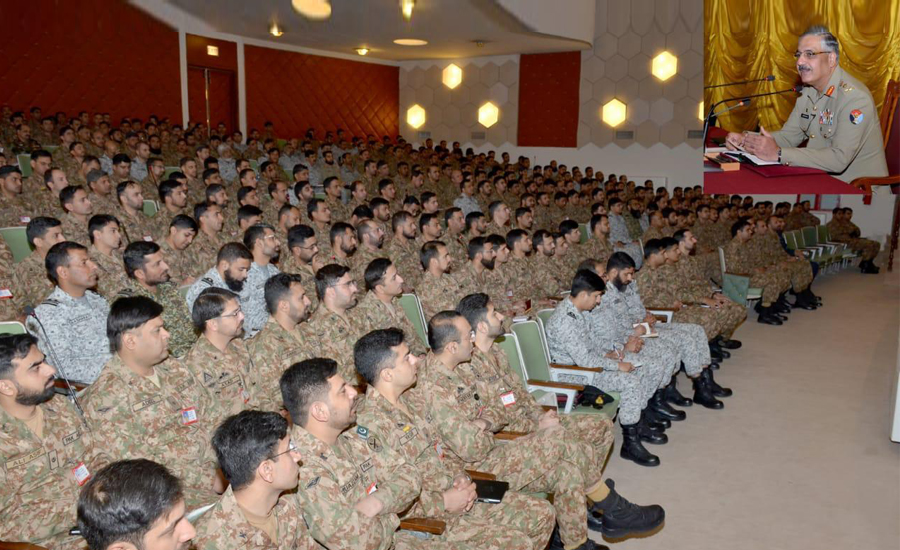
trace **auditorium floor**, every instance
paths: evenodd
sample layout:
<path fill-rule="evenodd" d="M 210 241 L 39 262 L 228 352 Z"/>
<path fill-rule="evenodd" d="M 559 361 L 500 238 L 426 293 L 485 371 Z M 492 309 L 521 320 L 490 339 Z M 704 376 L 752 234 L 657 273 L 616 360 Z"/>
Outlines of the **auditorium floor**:
<path fill-rule="evenodd" d="M 890 442 L 891 388 L 895 383 L 900 325 L 900 268 L 892 274 L 862 275 L 854 267 L 818 280 L 814 287 L 826 305 L 818 311 L 795 311 L 783 327 L 760 325 L 752 315 L 735 336 L 745 344 L 716 372 L 717 382 L 736 391 L 720 412 L 693 407 L 687 409 L 688 420 L 672 425 L 667 446 L 648 446 L 663 462 L 658 468 L 643 468 L 620 458 L 615 448 L 606 471 L 623 494 L 637 503 L 660 503 L 668 515 L 663 529 L 651 537 L 606 544 L 615 549 L 718 550 L 848 548 L 895 550 L 900 546 L 900 444 Z M 679 381 L 683 394 L 688 384 Z"/>

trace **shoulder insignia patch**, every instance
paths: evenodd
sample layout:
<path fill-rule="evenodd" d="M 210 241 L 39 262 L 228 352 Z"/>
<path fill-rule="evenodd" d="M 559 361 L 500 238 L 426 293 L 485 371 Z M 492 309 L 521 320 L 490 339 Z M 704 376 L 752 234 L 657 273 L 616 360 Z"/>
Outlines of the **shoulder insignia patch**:
<path fill-rule="evenodd" d="M 206 277 L 202 279 L 201 280 L 201 281 L 207 284 L 212 285 L 214 284 L 214 282 L 211 277 Z"/>
<path fill-rule="evenodd" d="M 377 436 L 371 436 L 367 442 L 367 446 L 374 452 L 379 453 L 382 449 L 382 447 L 378 440 Z"/>
<path fill-rule="evenodd" d="M 214 379 L 209 373 L 205 372 L 203 374 L 203 378 L 204 384 L 208 384 L 214 381 Z"/>
<path fill-rule="evenodd" d="M 57 306 L 61 303 L 55 299 L 51 299 L 49 298 L 44 300 L 41 304 L 42 305 Z"/>
<path fill-rule="evenodd" d="M 864 114 L 859 110 L 852 110 L 849 116 L 849 119 L 852 124 L 857 125 L 862 122 L 864 118 Z"/>
<path fill-rule="evenodd" d="M 358 426 L 357 429 L 357 434 L 360 438 L 364 440 L 368 439 L 369 435 L 369 433 L 368 429 L 362 426 Z"/>
<path fill-rule="evenodd" d="M 320 477 L 321 476 L 318 476 L 314 478 L 305 486 L 306 489 L 310 489 L 314 487 L 319 483 Z"/>

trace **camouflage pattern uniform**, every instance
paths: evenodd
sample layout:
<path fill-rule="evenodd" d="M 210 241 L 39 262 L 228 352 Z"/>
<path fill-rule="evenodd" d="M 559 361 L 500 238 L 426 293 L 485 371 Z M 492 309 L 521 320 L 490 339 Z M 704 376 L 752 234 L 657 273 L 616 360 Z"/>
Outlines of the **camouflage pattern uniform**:
<path fill-rule="evenodd" d="M 224 352 L 219 351 L 206 337 L 201 336 L 183 359 L 184 366 L 193 374 L 213 397 L 209 416 L 212 425 L 216 426 L 227 417 L 246 409 L 258 408 L 260 386 L 255 362 L 244 341 L 238 338 L 230 342 Z"/>
<path fill-rule="evenodd" d="M 416 241 L 412 240 L 408 240 L 404 243 L 395 237 L 386 248 L 387 255 L 395 266 L 400 276 L 409 287 L 414 288 L 418 287 L 423 274 L 419 257 L 419 251 L 420 247 Z"/>
<path fill-rule="evenodd" d="M 194 248 L 190 245 L 184 250 L 176 250 L 170 246 L 165 239 L 160 239 L 156 242 L 160 247 L 164 260 L 169 267 L 169 271 L 171 280 L 179 284 L 189 277 L 196 277 L 204 267 L 197 263 L 192 253 Z"/>
<path fill-rule="evenodd" d="M 591 258 L 597 260 L 605 265 L 610 256 L 615 252 L 608 238 L 604 240 L 596 239 L 598 238 L 592 236 L 584 245 L 587 250 L 587 254 L 582 254 L 586 258 Z"/>
<path fill-rule="evenodd" d="M 192 323 L 190 312 L 176 285 L 171 282 L 161 283 L 155 287 L 155 291 L 148 290 L 136 281 L 128 281 L 128 285 L 119 292 L 116 298 L 138 296 L 142 296 L 152 299 L 164 307 L 163 312 L 161 316 L 166 330 L 170 333 L 168 348 L 171 355 L 175 357 L 182 357 L 198 339 Z"/>
<path fill-rule="evenodd" d="M 322 355 L 317 345 L 318 336 L 312 332 L 308 323 L 302 323 L 293 331 L 287 331 L 270 317 L 263 329 L 252 339 L 247 342 L 251 355 L 257 359 L 257 377 L 259 381 L 258 409 L 279 412 L 283 406 L 279 380 L 285 369 L 294 363 Z"/>
<path fill-rule="evenodd" d="M 681 257 L 676 265 L 678 281 L 683 292 L 689 293 L 692 297 L 691 301 L 696 301 L 701 297 L 709 297 L 713 295 L 713 288 L 707 283 L 708 279 L 703 276 L 703 260 L 692 255 Z M 746 307 L 729 299 L 717 309 L 713 310 L 720 321 L 720 333 L 725 339 L 730 339 L 737 327 L 745 321 L 747 317 Z M 716 265 L 719 260 L 716 256 Z"/>
<path fill-rule="evenodd" d="M 42 303 L 35 308 L 35 313 L 42 323 L 44 328 L 32 317 L 28 317 L 26 324 L 27 331 L 37 338 L 39 348 L 45 353 L 47 361 L 60 371 L 60 375 L 79 382 L 92 383 L 98 376 L 102 367 L 111 357 L 106 331 L 106 325 L 109 308 L 107 301 L 101 295 L 87 290 L 82 298 L 76 299 L 57 287 Z M 54 357 L 58 358 L 64 365 L 56 365 Z"/>
<path fill-rule="evenodd" d="M 236 500 L 230 485 L 214 507 L 196 520 L 196 534 L 192 540 L 192 548 L 199 550 L 311 550 L 322 548 L 310 536 L 302 515 L 302 511 L 294 494 L 283 494 L 271 512 L 275 517 L 279 541 L 272 541 L 266 533 L 254 527 L 248 522 Z"/>
<path fill-rule="evenodd" d="M 113 258 L 102 253 L 92 245 L 89 249 L 89 254 L 92 260 L 97 264 L 100 271 L 98 279 L 97 289 L 98 293 L 109 300 L 112 300 L 116 293 L 128 284 L 128 280 L 124 268 L 123 260 L 119 251 L 113 251 Z"/>
<path fill-rule="evenodd" d="M 215 425 L 210 414 L 212 397 L 187 368 L 177 360 L 169 359 L 153 367 L 161 385 L 157 387 L 149 378 L 133 373 L 116 354 L 105 366 L 97 380 L 86 391 L 82 403 L 96 442 L 111 453 L 113 460 L 147 458 L 165 465 L 184 483 L 188 508 L 192 509 L 215 502 L 215 495 L 211 490 L 217 464 L 209 442 Z"/>
<path fill-rule="evenodd" d="M 12 300 L 16 311 L 21 313 L 27 306 L 36 307 L 55 290 L 55 286 L 48 278 L 44 259 L 35 252 L 33 252 L 23 260 L 13 265 L 15 277 L 11 279 Z"/>
<path fill-rule="evenodd" d="M 447 247 L 450 254 L 456 262 L 463 262 L 468 259 L 467 250 L 467 242 L 463 234 L 456 235 L 446 232 L 441 240 Z"/>
<path fill-rule="evenodd" d="M 277 268 L 271 265 L 267 266 L 266 270 L 258 269 L 252 280 L 250 274 L 254 273 L 253 265 L 238 295 L 238 299 L 245 317 L 244 322 L 244 338 L 248 339 L 255 335 L 264 325 L 268 319 L 263 292 L 266 278 L 265 273 L 273 270 L 277 272 Z M 188 290 L 186 297 L 188 308 L 192 310 L 194 302 L 203 290 L 210 287 L 229 289 L 215 266 L 207 271 L 204 275 L 192 284 Z"/>
<path fill-rule="evenodd" d="M 787 254 L 782 246 L 778 235 L 770 230 L 763 234 L 759 235 L 759 251 L 763 261 L 784 271 L 790 278 L 793 291 L 798 293 L 807 288 L 813 282 L 813 275 L 810 262 L 806 260 L 800 260 Z"/>
<path fill-rule="evenodd" d="M 417 292 L 427 321 L 437 313 L 444 310 L 454 310 L 459 299 L 463 297 L 458 280 L 453 274 L 443 274 L 437 279 L 428 272 L 424 272 Z"/>
<path fill-rule="evenodd" d="M 492 436 L 474 422 L 486 410 L 475 387 L 465 382 L 457 372 L 449 370 L 430 353 L 419 370 L 418 383 L 422 403 L 409 403 L 416 416 L 424 418 L 426 427 L 433 433 L 437 433 L 444 444 L 442 450 L 459 469 L 465 464 L 478 471 L 488 472 L 509 483 L 511 490 L 522 492 L 553 492 L 560 537 L 565 545 L 581 544 L 587 537 L 587 510 L 585 493 L 593 485 L 583 478 L 581 468 L 572 459 L 586 460 L 586 457 L 574 457 L 564 445 L 559 445 L 560 439 L 557 429 L 542 431 L 502 444 L 497 444 Z M 595 474 L 599 480 L 600 471 Z"/>
<path fill-rule="evenodd" d="M 651 226 L 644 232 L 640 240 L 645 245 L 649 240 L 654 239 L 661 239 L 667 236 L 663 232 L 662 230 L 655 226 Z"/>
<path fill-rule="evenodd" d="M 199 229 L 190 247 L 194 262 L 203 268 L 210 268 L 215 271 L 216 259 L 219 250 L 225 243 L 221 237 L 222 233 L 218 234 L 213 239 Z"/>
<path fill-rule="evenodd" d="M 316 291 L 315 276 L 315 272 L 310 264 L 302 264 L 296 260 L 293 256 L 289 255 L 283 258 L 284 260 L 279 267 L 282 272 L 301 275 L 302 280 L 301 285 L 304 289 L 307 297 L 310 301 L 310 313 L 315 312 L 319 304 Z M 288 248 L 284 247 L 283 251 Z"/>
<path fill-rule="evenodd" d="M 709 297 L 708 293 L 703 295 L 685 292 L 678 280 L 677 267 L 671 264 L 665 264 L 656 268 L 648 266 L 641 270 L 635 277 L 635 284 L 646 306 L 652 309 L 672 309 L 677 301 L 681 301 L 684 305 L 674 313 L 673 319 L 680 323 L 692 323 L 702 326 L 709 341 L 723 332 L 723 319 L 716 314 L 718 310 L 700 305 L 699 299 Z"/>
<path fill-rule="evenodd" d="M 147 217 L 142 211 L 133 216 L 127 213 L 123 208 L 119 208 L 116 213 L 117 218 L 120 223 L 120 228 L 124 233 L 124 237 L 128 243 L 139 241 L 153 241 L 156 234 L 157 236 L 157 228 L 154 222 L 155 218 Z M 159 236 L 158 242 L 161 246 L 165 236 L 168 234 L 168 226 L 166 226 L 164 233 Z"/>
<path fill-rule="evenodd" d="M 426 344 L 422 341 L 413 325 L 409 319 L 400 303 L 399 297 L 393 299 L 391 305 L 387 305 L 377 298 L 373 292 L 369 290 L 352 311 L 351 321 L 358 336 L 360 337 L 374 330 L 396 327 L 401 329 L 404 333 L 404 340 L 409 345 L 411 352 L 417 355 L 421 355 L 427 352 Z"/>
<path fill-rule="evenodd" d="M 335 360 L 338 365 L 338 372 L 349 385 L 358 383 L 354 362 L 353 347 L 357 338 L 356 329 L 350 321 L 346 320 L 328 309 L 323 304 L 309 320 L 310 329 L 316 336 L 319 345 L 320 357 L 325 357 Z M 345 313 L 348 319 L 356 315 L 354 308 Z"/>
<path fill-rule="evenodd" d="M 296 424 L 292 431 L 291 439 L 303 457 L 303 463 L 300 469 L 297 495 L 305 520 L 314 539 L 330 549 L 403 550 L 410 548 L 442 548 L 435 540 L 422 540 L 403 532 L 395 532 L 400 524 L 399 514 L 408 509 L 419 495 L 422 482 L 420 475 L 413 465 L 407 463 L 391 449 L 380 445 L 367 445 L 368 431 L 364 428 L 351 428 L 340 435 L 335 445 L 329 446 Z M 372 519 L 354 510 L 354 505 L 373 491 L 384 505 L 382 512 Z"/>
<path fill-rule="evenodd" d="M 750 287 L 762 288 L 762 296 L 761 300 L 763 307 L 769 307 L 778 299 L 779 295 L 790 287 L 790 280 L 775 269 L 768 269 L 763 273 L 756 272 L 757 265 L 753 258 L 754 254 L 750 242 L 742 243 L 738 237 L 734 237 L 724 249 L 726 265 L 728 272 L 744 274 L 750 276 Z"/>
<path fill-rule="evenodd" d="M 364 277 L 365 271 L 371 261 L 380 258 L 387 258 L 388 254 L 387 250 L 378 249 L 372 250 L 363 245 L 361 243 L 355 254 L 351 257 L 350 274 L 351 278 L 356 281 L 359 289 L 365 289 L 365 282 Z"/>
<path fill-rule="evenodd" d="M 536 250 L 528 259 L 527 266 L 529 266 L 528 274 L 535 289 L 535 293 L 532 298 L 537 300 L 549 297 L 558 296 L 560 293 L 560 286 L 559 282 L 554 275 L 554 266 L 555 256 L 545 256 Z M 571 278 L 566 285 L 567 289 L 571 287 Z"/>
<path fill-rule="evenodd" d="M 837 222 L 833 220 L 826 225 L 829 228 L 831 240 L 838 242 L 846 243 L 853 251 L 860 251 L 861 255 L 861 260 L 873 260 L 878 254 L 881 248 L 879 243 L 870 239 L 860 238 L 861 233 L 859 227 L 851 222 L 843 220 Z"/>
<path fill-rule="evenodd" d="M 372 386 L 368 386 L 365 402 L 358 413 L 358 424 L 368 430 L 367 442 L 374 447 L 385 446 L 398 454 L 407 462 L 416 466 L 422 478 L 422 489 L 417 501 L 403 517 L 424 517 L 446 521 L 447 528 L 441 540 L 467 543 L 469 548 L 504 549 L 511 548 L 544 549 L 554 526 L 554 510 L 546 501 L 510 491 L 505 494 L 503 502 L 498 504 L 476 503 L 470 511 L 459 515 L 450 514 L 444 509 L 443 492 L 451 487 L 455 476 L 462 473 L 464 464 L 454 463 L 443 450 L 444 446 L 439 434 L 431 430 L 429 425 L 412 411 L 407 395 L 419 391 L 414 388 L 408 390 L 399 398 L 410 414 L 393 405 Z"/>
<path fill-rule="evenodd" d="M 67 214 L 60 219 L 61 223 L 61 229 L 67 240 L 79 243 L 86 247 L 92 246 L 89 239 L 88 226 L 87 221 L 83 222 L 79 220 L 71 214 Z"/>
<path fill-rule="evenodd" d="M 611 243 L 622 242 L 625 246 L 617 246 L 614 250 L 625 252 L 634 260 L 636 269 L 640 269 L 642 265 L 643 259 L 641 248 L 638 244 L 633 243 L 623 216 L 614 214 L 610 212 L 608 217 L 610 228 L 608 239 Z"/>
<path fill-rule="evenodd" d="M 13 417 L 0 408 L 0 512 L 4 520 L 0 523 L 0 540 L 27 542 L 51 548 L 85 548 L 84 540 L 80 537 L 70 537 L 68 532 L 76 522 L 76 503 L 80 486 L 88 480 L 78 475 L 95 473 L 110 461 L 102 454 L 86 424 L 72 405 L 63 397 L 57 396 L 51 400 L 37 406 L 43 416 L 43 433 L 41 437 L 31 431 L 24 422 Z M 74 471 L 83 464 L 87 471 Z"/>
<path fill-rule="evenodd" d="M 18 226 L 25 227 L 30 220 L 32 216 L 30 209 L 31 207 L 25 193 L 16 196 L 12 199 L 3 198 L 2 205 L 0 209 L 0 227 L 16 227 Z"/>

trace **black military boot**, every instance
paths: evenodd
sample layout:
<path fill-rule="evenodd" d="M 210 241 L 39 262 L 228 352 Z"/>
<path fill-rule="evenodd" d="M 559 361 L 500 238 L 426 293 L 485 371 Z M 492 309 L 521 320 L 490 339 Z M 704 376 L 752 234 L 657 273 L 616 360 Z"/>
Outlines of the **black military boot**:
<path fill-rule="evenodd" d="M 693 402 L 691 399 L 684 396 L 680 393 L 677 387 L 677 375 L 673 375 L 669 384 L 665 389 L 665 397 L 668 402 L 681 407 L 688 407 L 692 406 Z"/>
<path fill-rule="evenodd" d="M 657 415 L 653 409 L 649 405 L 644 409 L 642 414 L 647 418 L 647 426 L 655 431 L 662 432 L 671 427 L 671 421 L 664 417 Z"/>
<path fill-rule="evenodd" d="M 714 396 L 719 397 L 729 397 L 734 394 L 731 389 L 720 386 L 714 379 L 713 373 L 708 369 L 704 369 L 701 375 L 701 377 L 705 376 L 709 383 L 712 392 Z"/>
<path fill-rule="evenodd" d="M 665 396 L 666 388 L 662 389 L 658 389 L 651 398 L 649 405 L 657 416 L 669 419 L 671 421 L 682 421 L 686 419 L 686 412 L 672 408 L 668 403 Z"/>
<path fill-rule="evenodd" d="M 780 317 L 777 317 L 772 311 L 772 307 L 760 307 L 759 312 L 758 322 L 775 326 L 784 324 Z"/>
<path fill-rule="evenodd" d="M 622 425 L 623 439 L 620 451 L 620 456 L 625 459 L 635 462 L 636 464 L 648 467 L 654 467 L 660 464 L 659 458 L 646 450 L 641 442 L 640 435 L 640 422 L 629 425 Z"/>
<path fill-rule="evenodd" d="M 656 445 L 662 445 L 668 443 L 668 437 L 664 432 L 650 428 L 646 416 L 646 409 L 645 409 L 638 424 L 639 426 L 639 434 L 641 441 Z"/>
<path fill-rule="evenodd" d="M 693 380 L 694 391 L 693 401 L 702 406 L 709 409 L 720 409 L 724 408 L 724 403 L 715 398 L 712 392 L 708 379 L 702 375 L 694 379 Z M 704 369 L 705 373 L 708 369 Z"/>
<path fill-rule="evenodd" d="M 718 342 L 720 347 L 724 349 L 731 350 L 739 349 L 743 345 L 740 341 L 732 339 L 726 339 L 720 335 L 716 339 Z"/>
<path fill-rule="evenodd" d="M 630 502 L 615 491 L 615 482 L 609 478 L 605 482 L 611 491 L 603 501 L 594 504 L 592 508 L 597 511 L 601 511 L 603 520 L 601 532 L 606 538 L 617 539 L 651 532 L 660 526 L 665 521 L 665 511 L 661 506 L 657 505 L 640 506 Z"/>
<path fill-rule="evenodd" d="M 561 540 L 557 526 L 555 527 L 550 540 L 550 543 L 547 550 L 564 550 L 565 547 Z M 597 543 L 589 538 L 582 545 L 578 546 L 576 550 L 610 550 L 607 546 Z M 588 522 L 590 530 L 591 520 L 590 522 L 591 515 L 590 510 L 588 514 L 589 520 Z M 599 524 L 597 524 L 597 529 L 593 529 L 599 532 L 600 530 Z"/>

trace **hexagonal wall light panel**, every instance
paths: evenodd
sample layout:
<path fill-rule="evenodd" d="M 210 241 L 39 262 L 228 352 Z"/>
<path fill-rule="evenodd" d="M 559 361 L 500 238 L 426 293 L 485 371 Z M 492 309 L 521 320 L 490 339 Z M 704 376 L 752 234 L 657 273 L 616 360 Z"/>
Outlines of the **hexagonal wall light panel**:
<path fill-rule="evenodd" d="M 425 109 L 417 104 L 415 104 L 407 110 L 407 114 L 406 119 L 408 124 L 413 128 L 417 129 L 425 123 L 426 117 Z"/>
<path fill-rule="evenodd" d="M 627 113 L 626 105 L 617 99 L 613 99 L 607 103 L 602 108 L 602 120 L 611 127 L 615 127 L 625 121 Z"/>
<path fill-rule="evenodd" d="M 489 128 L 495 124 L 496 124 L 499 118 L 499 108 L 491 102 L 487 102 L 478 109 L 478 122 L 485 127 Z"/>
<path fill-rule="evenodd" d="M 442 81 L 444 85 L 451 89 L 455 89 L 462 81 L 462 69 L 454 64 L 450 64 L 443 70 L 442 77 Z"/>
<path fill-rule="evenodd" d="M 651 73 L 657 78 L 662 81 L 666 81 L 677 73 L 677 67 L 678 61 L 676 57 L 667 51 L 665 51 L 653 58 Z"/>

